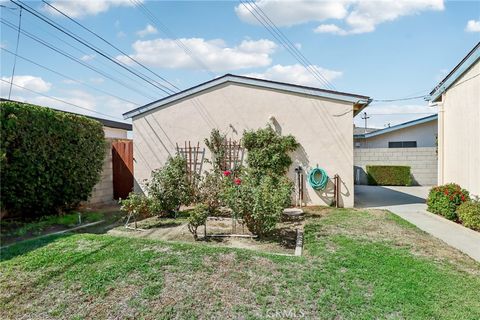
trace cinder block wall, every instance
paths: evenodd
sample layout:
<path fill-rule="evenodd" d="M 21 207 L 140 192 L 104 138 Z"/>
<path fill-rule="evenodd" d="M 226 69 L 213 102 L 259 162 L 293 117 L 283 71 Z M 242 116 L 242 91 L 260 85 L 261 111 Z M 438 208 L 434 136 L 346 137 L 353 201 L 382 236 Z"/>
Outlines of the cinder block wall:
<path fill-rule="evenodd" d="M 83 206 L 92 207 L 107 205 L 115 203 L 115 201 L 113 198 L 113 181 L 112 158 L 112 150 L 111 144 L 114 139 L 106 139 L 107 141 L 106 155 L 105 156 L 100 180 L 94 187 L 91 195 L 88 201 L 83 204 Z"/>
<path fill-rule="evenodd" d="M 355 184 L 367 184 L 366 165 L 403 165 L 410 166 L 414 185 L 423 185 L 428 186 L 437 184 L 437 155 L 435 147 L 426 147 L 422 148 L 354 148 L 354 178 Z"/>

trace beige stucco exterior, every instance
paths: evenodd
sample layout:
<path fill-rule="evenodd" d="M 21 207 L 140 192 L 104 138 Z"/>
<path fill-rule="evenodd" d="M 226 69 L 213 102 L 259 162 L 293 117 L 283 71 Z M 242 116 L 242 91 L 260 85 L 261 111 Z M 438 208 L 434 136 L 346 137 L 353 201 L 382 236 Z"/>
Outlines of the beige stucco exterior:
<path fill-rule="evenodd" d="M 428 122 L 422 123 L 379 135 L 366 138 L 355 138 L 355 148 L 389 148 L 389 142 L 400 141 L 417 141 L 417 148 L 431 147 L 435 147 L 438 128 L 437 119 Z"/>
<path fill-rule="evenodd" d="M 225 83 L 183 99 L 133 117 L 134 153 L 135 162 L 134 167 L 137 190 L 142 187 L 142 181 L 150 178 L 152 170 L 161 167 L 169 156 L 175 154 L 176 143 L 182 144 L 187 141 L 204 146 L 203 140 L 209 136 L 212 128 L 218 128 L 230 138 L 239 140 L 245 130 L 265 127 L 272 117 L 275 129 L 283 134 L 293 134 L 302 146 L 292 155 L 294 162 L 290 169 L 289 176 L 293 179 L 295 166 L 301 165 L 304 169 L 319 166 L 325 169 L 330 177 L 339 174 L 341 181 L 340 194 L 340 204 L 346 207 L 353 207 L 354 201 L 353 178 L 353 105 L 349 102 L 327 99 L 305 94 L 295 93 L 236 83 Z M 307 204 L 328 205 L 333 201 L 333 185 L 330 181 L 326 191 L 318 192 L 306 185 L 305 199 Z M 207 148 L 206 157 L 210 158 Z"/>
<path fill-rule="evenodd" d="M 454 84 L 443 93 L 440 102 L 438 102 L 439 112 L 439 168 L 438 172 L 439 176 L 439 184 L 453 182 L 457 183 L 468 190 L 473 194 L 480 195 L 480 77 L 477 76 L 480 72 L 480 63 L 478 59 L 473 66 L 457 79 Z"/>

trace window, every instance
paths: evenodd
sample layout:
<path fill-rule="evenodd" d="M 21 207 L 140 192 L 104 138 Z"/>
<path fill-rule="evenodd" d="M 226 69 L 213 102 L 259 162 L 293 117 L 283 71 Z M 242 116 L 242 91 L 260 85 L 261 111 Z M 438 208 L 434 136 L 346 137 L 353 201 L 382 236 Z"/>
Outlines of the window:
<path fill-rule="evenodd" d="M 392 141 L 394 142 L 389 142 L 388 147 L 391 148 L 416 148 L 417 146 L 417 142 L 415 141 Z"/>

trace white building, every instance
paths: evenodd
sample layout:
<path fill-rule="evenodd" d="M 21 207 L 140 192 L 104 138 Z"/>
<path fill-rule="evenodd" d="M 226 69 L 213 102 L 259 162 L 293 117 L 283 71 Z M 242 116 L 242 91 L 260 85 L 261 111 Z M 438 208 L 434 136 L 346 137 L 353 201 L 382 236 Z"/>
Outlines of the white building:
<path fill-rule="evenodd" d="M 209 136 L 212 129 L 217 128 L 236 141 L 240 140 L 244 130 L 264 128 L 270 119 L 274 119 L 275 129 L 283 134 L 293 134 L 301 146 L 293 156 L 294 163 L 289 173 L 290 178 L 294 178 L 294 167 L 299 165 L 308 170 L 317 166 L 324 168 L 331 179 L 337 173 L 341 178 L 339 204 L 352 208 L 354 203 L 353 176 L 353 117 L 371 102 L 370 97 L 354 94 L 327 90 L 228 74 L 125 113 L 124 118 L 133 118 L 134 150 L 135 165 L 134 172 L 137 192 L 143 180 L 150 178 L 152 170 L 163 166 L 168 157 L 176 153 L 176 143 L 181 144 L 187 141 L 204 146 L 204 139 Z M 325 191 L 316 191 L 307 185 L 305 190 L 304 199 L 307 204 L 330 205 L 333 199 L 333 184 L 331 180 Z"/>
<path fill-rule="evenodd" d="M 462 60 L 435 88 L 430 94 L 432 103 L 438 107 L 438 152 L 439 156 L 438 167 L 438 184 L 454 182 L 465 188 L 475 195 L 480 195 L 480 61 L 480 41 Z"/>

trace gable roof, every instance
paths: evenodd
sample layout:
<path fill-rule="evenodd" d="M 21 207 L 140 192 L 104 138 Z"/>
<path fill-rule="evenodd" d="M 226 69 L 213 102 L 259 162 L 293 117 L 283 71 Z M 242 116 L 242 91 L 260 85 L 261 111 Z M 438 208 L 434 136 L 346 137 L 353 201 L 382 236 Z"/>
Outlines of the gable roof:
<path fill-rule="evenodd" d="M 317 88 L 286 83 L 229 74 L 223 76 L 203 83 L 153 102 L 127 112 L 122 115 L 127 119 L 166 105 L 173 102 L 180 100 L 214 87 L 227 83 L 234 83 L 272 89 L 295 93 L 305 94 L 307 95 L 349 102 L 359 106 L 354 111 L 355 114 L 359 112 L 371 102 L 370 97 L 361 95 L 336 91 Z"/>
<path fill-rule="evenodd" d="M 430 100 L 434 102 L 438 100 L 441 96 L 451 85 L 455 83 L 457 79 L 461 77 L 464 73 L 480 59 L 480 41 L 476 45 L 453 69 L 430 93 Z"/>
<path fill-rule="evenodd" d="M 55 109 L 53 110 L 57 111 L 67 113 L 84 116 L 91 119 L 95 120 L 99 122 L 105 127 L 120 129 L 128 131 L 132 131 L 132 124 L 100 118 L 95 117 L 77 113 L 66 111 Z M 0 102 L 12 102 L 32 105 L 31 103 L 23 102 L 4 98 L 0 98 Z M 42 107 L 49 108 L 49 107 L 42 106 Z"/>
<path fill-rule="evenodd" d="M 400 124 L 386 128 L 363 134 L 356 134 L 355 133 L 354 138 L 368 138 L 376 136 L 406 128 L 436 120 L 437 120 L 439 115 L 436 114 L 422 118 L 417 119 Z"/>
<path fill-rule="evenodd" d="M 372 128 L 366 127 L 368 128 L 354 126 L 353 131 L 354 135 L 359 135 L 372 132 L 374 131 L 381 130 L 377 128 Z"/>

